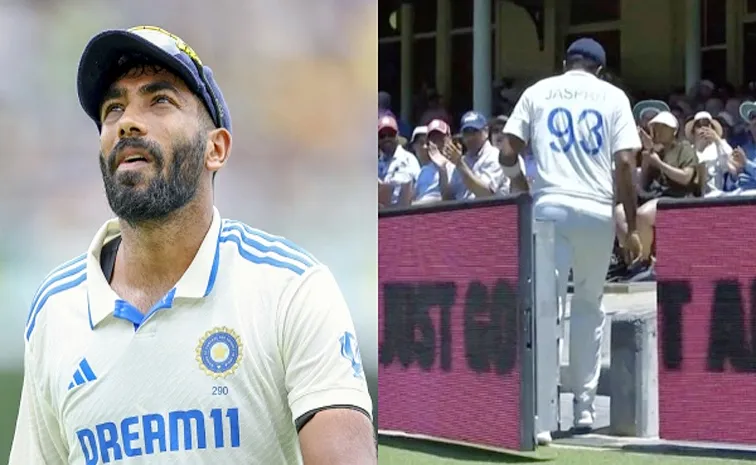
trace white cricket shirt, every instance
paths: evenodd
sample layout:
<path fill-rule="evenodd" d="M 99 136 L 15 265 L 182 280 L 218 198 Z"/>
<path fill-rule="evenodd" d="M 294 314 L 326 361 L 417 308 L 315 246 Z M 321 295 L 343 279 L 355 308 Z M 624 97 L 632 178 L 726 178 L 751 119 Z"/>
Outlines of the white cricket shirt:
<path fill-rule="evenodd" d="M 83 465 L 110 463 L 147 464 L 235 464 L 288 465 L 302 462 L 294 420 L 315 409 L 331 406 L 353 406 L 370 413 L 372 409 L 350 313 L 330 271 L 302 249 L 289 242 L 234 221 L 221 219 L 216 209 L 211 226 L 195 258 L 175 287 L 145 316 L 117 296 L 106 280 L 99 260 L 103 245 L 120 235 L 117 220 L 108 221 L 98 232 L 86 254 L 59 267 L 46 278 L 34 298 L 25 333 L 25 379 L 10 464 Z"/>
<path fill-rule="evenodd" d="M 392 204 L 396 204 L 399 200 L 402 184 L 413 183 L 417 181 L 421 169 L 418 160 L 414 154 L 404 149 L 401 145 L 397 145 L 394 153 L 390 156 L 380 153 L 378 160 L 378 176 L 381 181 L 395 185 L 391 201 Z"/>
<path fill-rule="evenodd" d="M 641 143 L 628 98 L 622 90 L 588 72 L 573 69 L 560 75 L 544 79 L 526 89 L 514 109 L 503 131 L 513 135 L 530 144 L 534 155 L 535 170 L 532 189 L 535 199 L 551 193 L 558 196 L 591 200 L 604 204 L 614 204 L 613 158 L 615 153 L 624 150 L 640 150 Z"/>

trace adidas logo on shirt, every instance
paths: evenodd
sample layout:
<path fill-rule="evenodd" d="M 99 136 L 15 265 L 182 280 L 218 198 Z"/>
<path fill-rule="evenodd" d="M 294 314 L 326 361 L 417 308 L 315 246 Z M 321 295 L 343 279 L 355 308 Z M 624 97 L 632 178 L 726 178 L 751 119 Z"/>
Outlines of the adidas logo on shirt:
<path fill-rule="evenodd" d="M 97 378 L 94 373 L 87 361 L 85 357 L 79 363 L 77 370 L 73 373 L 73 379 L 68 386 L 69 390 L 76 386 L 79 386 L 88 382 L 96 380 Z"/>

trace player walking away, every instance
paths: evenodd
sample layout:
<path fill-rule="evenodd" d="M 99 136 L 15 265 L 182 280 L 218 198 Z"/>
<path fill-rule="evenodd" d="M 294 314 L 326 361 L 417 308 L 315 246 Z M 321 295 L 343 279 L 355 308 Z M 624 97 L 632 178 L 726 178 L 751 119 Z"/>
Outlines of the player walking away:
<path fill-rule="evenodd" d="M 89 465 L 124 461 L 135 464 L 377 464 L 377 454 L 370 414 L 372 409 L 349 311 L 331 273 L 308 253 L 284 239 L 220 217 L 213 205 L 213 177 L 227 162 L 231 146 L 231 121 L 228 107 L 209 67 L 179 38 L 154 26 L 102 32 L 89 41 L 79 64 L 78 93 L 83 109 L 95 122 L 100 134 L 100 165 L 108 201 L 117 218 L 102 225 L 85 254 L 57 268 L 45 279 L 34 299 L 25 332 L 25 377 L 10 464 Z"/>
<path fill-rule="evenodd" d="M 640 253 L 640 243 L 635 227 L 637 202 L 632 174 L 636 152 L 642 147 L 628 99 L 621 90 L 597 77 L 605 63 L 604 47 L 592 39 L 579 39 L 568 48 L 563 74 L 542 80 L 525 90 L 503 130 L 508 136 L 500 155 L 500 161 L 507 176 L 521 181 L 522 173 L 518 156 L 530 142 L 537 168 L 533 182 L 534 214 L 536 220 L 554 222 L 556 238 L 556 259 L 560 297 L 560 313 L 565 310 L 568 274 L 571 266 L 574 273 L 574 291 L 570 321 L 570 368 L 574 394 L 574 425 L 577 432 L 589 431 L 594 421 L 594 404 L 600 369 L 600 351 L 604 314 L 601 304 L 604 281 L 611 255 L 614 238 L 612 212 L 614 203 L 613 160 L 616 164 L 618 200 L 623 204 L 630 225 L 625 248 L 636 260 Z M 538 434 L 538 441 L 545 444 L 552 439 L 547 431 Z"/>

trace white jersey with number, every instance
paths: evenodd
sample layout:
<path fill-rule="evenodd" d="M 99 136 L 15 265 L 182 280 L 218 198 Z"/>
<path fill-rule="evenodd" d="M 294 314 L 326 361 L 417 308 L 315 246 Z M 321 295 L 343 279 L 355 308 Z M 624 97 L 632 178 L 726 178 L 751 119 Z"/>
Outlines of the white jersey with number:
<path fill-rule="evenodd" d="M 221 219 L 216 209 L 212 224 L 195 258 L 178 284 L 145 316 L 114 293 L 106 279 L 99 260 L 103 246 L 120 235 L 118 221 L 109 221 L 100 229 L 86 254 L 59 267 L 44 280 L 34 299 L 25 332 L 25 378 L 10 464 L 87 465 L 110 463 L 147 464 L 248 464 L 285 465 L 302 463 L 295 420 L 312 411 L 331 406 L 353 406 L 368 413 L 372 411 L 350 313 L 330 271 L 295 244 L 234 221 Z"/>
<path fill-rule="evenodd" d="M 585 71 L 573 70 L 560 75 L 544 79 L 526 89 L 514 109 L 503 132 L 514 135 L 530 145 L 534 156 L 535 168 L 532 190 L 536 198 L 549 194 L 596 201 L 605 204 L 612 204 L 614 199 L 613 157 L 616 152 L 624 150 L 640 150 L 641 144 L 629 100 L 623 91 L 611 84 Z"/>

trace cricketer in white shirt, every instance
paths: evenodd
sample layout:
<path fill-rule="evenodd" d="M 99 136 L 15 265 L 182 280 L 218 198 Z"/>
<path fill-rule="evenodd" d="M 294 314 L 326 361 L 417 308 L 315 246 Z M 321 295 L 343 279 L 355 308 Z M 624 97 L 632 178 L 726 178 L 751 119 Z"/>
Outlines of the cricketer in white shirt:
<path fill-rule="evenodd" d="M 635 195 L 632 180 L 631 161 L 641 144 L 628 98 L 620 89 L 598 78 L 596 74 L 581 67 L 570 67 L 570 63 L 588 58 L 598 66 L 603 66 L 605 59 L 603 48 L 592 39 L 579 39 L 567 51 L 566 73 L 539 81 L 525 91 L 516 105 L 503 131 L 512 137 L 511 148 L 502 153 L 504 171 L 513 179 L 522 175 L 517 156 L 528 142 L 533 150 L 535 173 L 532 188 L 534 200 L 534 219 L 554 223 L 560 311 L 565 312 L 568 273 L 572 266 L 574 279 L 574 293 L 571 305 L 570 338 L 569 344 L 571 377 L 575 394 L 575 427 L 589 428 L 593 425 L 595 395 L 599 376 L 600 351 L 604 314 L 601 304 L 604 282 L 612 251 L 615 235 L 613 220 L 614 192 L 613 160 L 617 157 L 622 168 L 623 196 L 633 196 L 622 201 L 632 203 L 630 215 L 634 216 Z"/>
<path fill-rule="evenodd" d="M 25 332 L 25 379 L 10 464 L 87 465 L 122 462 L 132 464 L 239 464 L 284 465 L 302 463 L 297 429 L 310 413 L 331 406 L 359 409 L 369 416 L 372 409 L 350 312 L 330 271 L 307 252 L 286 240 L 220 217 L 215 209 L 212 224 L 190 266 L 174 288 L 145 315 L 118 297 L 109 284 L 120 234 L 118 220 L 108 221 L 95 236 L 87 253 L 55 269 L 44 281 L 35 295 Z"/>

